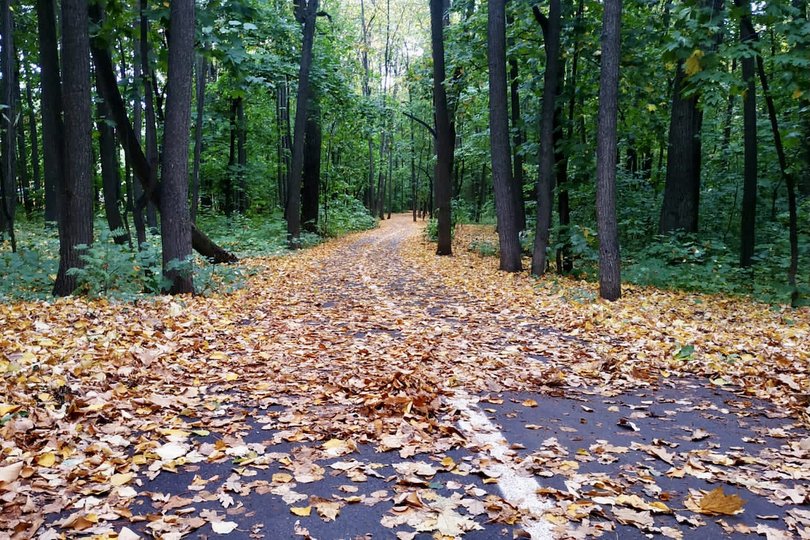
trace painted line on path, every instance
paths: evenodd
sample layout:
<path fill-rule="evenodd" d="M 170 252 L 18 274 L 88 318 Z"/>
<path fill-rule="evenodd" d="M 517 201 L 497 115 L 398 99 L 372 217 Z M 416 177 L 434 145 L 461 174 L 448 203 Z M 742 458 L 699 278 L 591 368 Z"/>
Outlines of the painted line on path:
<path fill-rule="evenodd" d="M 530 536 L 532 540 L 553 540 L 553 524 L 542 518 L 543 514 L 554 505 L 551 501 L 536 494 L 540 486 L 533 477 L 520 474 L 512 457 L 514 453 L 509 447 L 506 438 L 477 405 L 477 399 L 471 397 L 465 392 L 457 391 L 455 396 L 447 401 L 461 413 L 458 425 L 462 432 L 473 444 L 482 449 L 479 456 L 492 458 L 493 462 L 488 468 L 498 477 L 498 486 L 505 500 L 528 515 L 522 520 L 522 527 Z"/>

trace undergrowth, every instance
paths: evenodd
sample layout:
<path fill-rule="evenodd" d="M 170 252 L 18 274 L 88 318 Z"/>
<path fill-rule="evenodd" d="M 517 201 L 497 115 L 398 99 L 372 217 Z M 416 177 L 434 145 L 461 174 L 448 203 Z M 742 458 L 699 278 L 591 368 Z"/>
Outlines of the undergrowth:
<path fill-rule="evenodd" d="M 165 285 L 161 267 L 161 237 L 147 230 L 147 240 L 138 251 L 127 244 L 117 245 L 104 220 L 99 218 L 94 225 L 96 237 L 92 246 L 80 246 L 84 267 L 68 270 L 77 280 L 76 295 L 130 301 L 144 296 L 157 295 Z M 23 219 L 16 224 L 18 251 L 12 254 L 8 241 L 0 244 L 0 303 L 50 298 L 58 267 L 59 244 L 57 230 L 39 221 L 27 221 Z M 279 256 L 288 253 L 286 223 L 280 214 L 259 217 L 238 215 L 229 217 L 202 213 L 198 218 L 198 226 L 223 248 L 233 252 L 240 258 Z M 196 294 L 227 293 L 242 287 L 249 276 L 255 271 L 250 264 L 214 265 L 195 254 L 190 260 L 172 261 L 173 269 L 193 273 Z M 358 201 L 342 199 L 332 203 L 326 212 L 323 208 L 317 233 L 303 232 L 300 239 L 303 248 L 316 245 L 325 239 L 375 227 L 377 222 Z"/>

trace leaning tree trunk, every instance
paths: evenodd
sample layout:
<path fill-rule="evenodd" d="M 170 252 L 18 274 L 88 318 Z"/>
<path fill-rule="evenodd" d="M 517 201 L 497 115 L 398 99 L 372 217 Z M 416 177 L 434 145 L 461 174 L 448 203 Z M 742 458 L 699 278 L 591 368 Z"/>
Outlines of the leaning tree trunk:
<path fill-rule="evenodd" d="M 117 84 L 116 76 L 113 69 L 109 51 L 96 42 L 91 48 L 95 68 L 100 80 L 102 97 L 107 102 L 117 126 L 119 136 L 119 140 L 135 174 L 143 187 L 144 193 L 148 195 L 151 202 L 160 208 L 160 190 L 152 185 L 154 175 L 127 115 L 123 99 Z M 233 263 L 239 261 L 236 256 L 220 247 L 194 225 L 190 224 L 193 249 L 207 259 L 214 263 Z M 97 4 L 92 4 L 90 10 L 94 22 L 100 21 L 100 12 Z"/>
<path fill-rule="evenodd" d="M 318 0 L 301 0 L 296 9 L 296 15 L 303 28 L 302 46 L 296 109 L 291 171 L 287 212 L 287 238 L 290 249 L 300 249 L 301 219 L 301 186 L 303 170 L 304 152 L 304 137 L 307 114 L 311 64 L 316 20 L 318 9 Z"/>
<path fill-rule="evenodd" d="M 621 0 L 605 0 L 601 41 L 602 51 L 599 98 L 597 157 L 597 186 L 596 203 L 599 245 L 599 273 L 600 297 L 612 301 L 617 300 L 621 295 L 620 258 L 615 196 L 619 67 L 620 49 Z"/>
<path fill-rule="evenodd" d="M 436 134 L 436 145 L 435 190 L 436 198 L 435 203 L 438 214 L 438 232 L 437 255 L 448 255 L 452 254 L 451 237 L 451 173 L 453 154 L 453 140 L 446 94 L 444 83 L 445 78 L 444 39 L 444 2 L 440 0 L 430 0 L 431 22 L 431 34 L 433 65 L 433 92 L 435 112 Z"/>
<path fill-rule="evenodd" d="M 507 107 L 506 67 L 505 46 L 505 0 L 489 0 L 488 5 L 488 36 L 489 98 L 491 155 L 500 251 L 500 270 L 515 272 L 522 270 L 521 251 L 515 217 L 516 212 L 513 188 Z"/>
<path fill-rule="evenodd" d="M 194 292 L 191 268 L 178 267 L 176 263 L 188 261 L 192 254 L 191 222 L 188 204 L 188 156 L 194 51 L 195 19 L 195 0 L 172 0 L 170 11 L 170 26 L 166 99 L 160 205 L 163 271 L 165 277 L 170 285 L 165 291 L 174 294 Z"/>
<path fill-rule="evenodd" d="M 90 246 L 93 239 L 93 190 L 91 169 L 92 165 L 92 123 L 88 31 L 89 25 L 87 0 L 62 0 L 62 95 L 64 114 L 64 168 L 59 192 L 61 200 L 59 222 L 60 258 L 59 269 L 53 291 L 54 295 L 63 296 L 71 294 L 76 287 L 76 276 L 67 274 L 69 269 L 84 267 L 78 245 Z"/>
<path fill-rule="evenodd" d="M 560 69 L 560 31 L 561 21 L 560 0 L 551 0 L 549 14 L 544 30 L 546 56 L 540 140 L 539 179 L 537 193 L 537 213 L 531 271 L 533 275 L 539 276 L 545 273 L 547 264 L 547 251 L 549 244 L 553 197 L 555 150 L 555 118 Z"/>
<path fill-rule="evenodd" d="M 99 152 L 100 156 L 105 215 L 111 232 L 112 232 L 115 243 L 121 245 L 132 242 L 125 228 L 119 206 L 120 196 L 120 171 L 117 156 L 117 147 L 114 129 L 109 123 L 111 119 L 107 105 L 100 100 L 97 104 L 97 125 L 99 133 Z"/>

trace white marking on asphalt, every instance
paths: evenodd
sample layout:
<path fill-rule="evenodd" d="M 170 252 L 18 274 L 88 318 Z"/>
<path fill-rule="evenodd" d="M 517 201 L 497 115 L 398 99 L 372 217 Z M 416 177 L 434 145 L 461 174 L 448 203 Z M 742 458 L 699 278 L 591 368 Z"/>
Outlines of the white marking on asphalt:
<path fill-rule="evenodd" d="M 498 478 L 498 485 L 503 495 L 504 499 L 529 515 L 523 519 L 523 528 L 530 536 L 532 540 L 553 540 L 552 524 L 542 518 L 544 513 L 554 505 L 548 499 L 540 497 L 536 491 L 541 487 L 533 477 L 520 475 L 516 469 L 512 456 L 513 452 L 509 448 L 505 437 L 480 409 L 473 398 L 464 392 L 457 392 L 455 397 L 448 401 L 463 415 L 458 424 L 464 434 L 469 440 L 482 449 L 482 455 L 494 458 L 493 463 L 489 468 Z"/>

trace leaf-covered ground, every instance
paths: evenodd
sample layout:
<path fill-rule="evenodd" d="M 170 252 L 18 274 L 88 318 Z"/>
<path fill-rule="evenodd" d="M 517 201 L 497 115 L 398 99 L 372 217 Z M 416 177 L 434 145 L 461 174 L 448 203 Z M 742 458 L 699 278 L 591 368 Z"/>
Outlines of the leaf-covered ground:
<path fill-rule="evenodd" d="M 498 273 L 496 261 L 464 250 L 473 240 L 493 233 L 466 225 L 456 232 L 456 256 L 438 259 L 421 235 L 421 226 L 400 215 L 375 229 L 287 257 L 250 261 L 260 270 L 245 289 L 229 295 L 122 303 L 71 299 L 0 306 L 0 537 L 160 537 L 228 535 L 233 538 L 412 538 L 613 537 L 632 538 L 654 533 L 673 538 L 763 535 L 769 538 L 810 538 L 810 438 L 807 428 L 810 399 L 810 310 L 783 310 L 732 299 L 630 287 L 615 305 L 597 301 L 593 284 Z M 523 500 L 507 487 L 510 475 L 537 487 Z M 489 426 L 473 421 L 479 412 Z"/>

